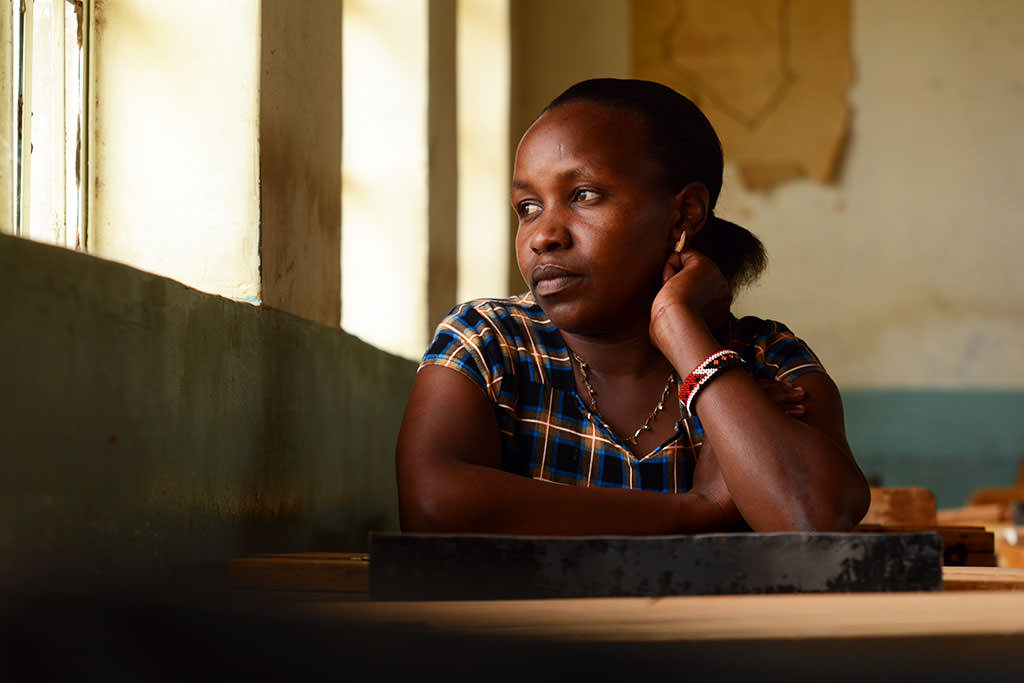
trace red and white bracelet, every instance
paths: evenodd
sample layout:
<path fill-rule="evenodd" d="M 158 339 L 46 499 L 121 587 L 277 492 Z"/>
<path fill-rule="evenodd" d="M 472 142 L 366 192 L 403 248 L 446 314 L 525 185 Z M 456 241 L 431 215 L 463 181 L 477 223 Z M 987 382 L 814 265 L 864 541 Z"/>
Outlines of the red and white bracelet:
<path fill-rule="evenodd" d="M 679 402 L 685 406 L 688 414 L 693 414 L 691 406 L 698 393 L 716 374 L 735 367 L 742 367 L 744 362 L 739 354 L 731 350 L 720 350 L 707 358 L 693 369 L 689 375 L 680 383 L 679 394 Z"/>

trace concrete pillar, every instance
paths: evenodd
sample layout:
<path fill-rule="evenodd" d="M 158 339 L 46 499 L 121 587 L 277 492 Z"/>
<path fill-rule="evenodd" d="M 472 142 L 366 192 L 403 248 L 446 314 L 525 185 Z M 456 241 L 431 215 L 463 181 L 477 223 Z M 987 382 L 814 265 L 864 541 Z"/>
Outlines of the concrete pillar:
<path fill-rule="evenodd" d="M 304 1 L 300 8 L 290 0 L 261 0 L 260 101 L 259 129 L 261 302 L 336 328 L 340 322 L 340 286 L 342 98 L 341 58 L 342 6 L 337 0 Z"/>

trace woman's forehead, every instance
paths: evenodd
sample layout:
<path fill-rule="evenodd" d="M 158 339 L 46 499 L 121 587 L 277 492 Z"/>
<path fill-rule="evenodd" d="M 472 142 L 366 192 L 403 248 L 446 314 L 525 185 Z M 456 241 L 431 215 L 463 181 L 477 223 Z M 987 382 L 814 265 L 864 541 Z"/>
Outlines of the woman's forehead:
<path fill-rule="evenodd" d="M 596 166 L 630 167 L 644 166 L 653 161 L 646 151 L 644 123 L 639 114 L 628 109 L 585 102 L 569 102 L 547 111 L 538 118 L 522 138 L 517 153 L 516 166 L 557 163 L 570 158 Z"/>
<path fill-rule="evenodd" d="M 585 135 L 593 139 L 608 139 L 614 142 L 624 137 L 634 138 L 644 133 L 644 120 L 638 112 L 625 108 L 584 101 L 572 101 L 560 105 L 543 113 L 528 130 L 524 136 L 524 142 L 530 134 L 539 130 L 557 129 L 568 134 Z"/>

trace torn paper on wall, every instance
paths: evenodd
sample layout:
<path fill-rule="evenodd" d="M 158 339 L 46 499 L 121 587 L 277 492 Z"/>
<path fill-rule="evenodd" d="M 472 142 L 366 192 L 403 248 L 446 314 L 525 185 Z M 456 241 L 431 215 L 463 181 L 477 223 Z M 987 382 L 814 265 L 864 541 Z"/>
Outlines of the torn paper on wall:
<path fill-rule="evenodd" d="M 825 183 L 834 177 L 848 131 L 850 112 L 845 98 L 852 78 L 850 47 L 850 9 L 848 0 L 716 0 L 634 0 L 634 71 L 637 77 L 662 82 L 687 95 L 706 113 L 721 137 L 727 159 L 739 164 L 746 186 L 761 189 L 803 175 Z"/>

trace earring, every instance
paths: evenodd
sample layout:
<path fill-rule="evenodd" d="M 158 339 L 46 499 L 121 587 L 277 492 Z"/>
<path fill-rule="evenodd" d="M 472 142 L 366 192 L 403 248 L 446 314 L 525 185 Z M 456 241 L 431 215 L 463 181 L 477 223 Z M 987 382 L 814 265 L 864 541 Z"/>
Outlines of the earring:
<path fill-rule="evenodd" d="M 685 246 L 687 236 L 687 232 L 684 230 L 681 234 L 679 239 L 675 245 L 674 250 L 677 253 L 681 253 Z"/>

